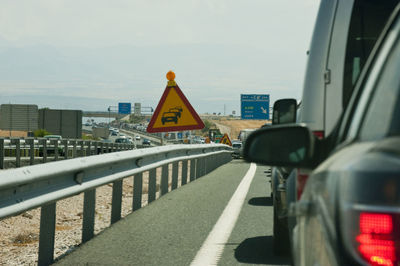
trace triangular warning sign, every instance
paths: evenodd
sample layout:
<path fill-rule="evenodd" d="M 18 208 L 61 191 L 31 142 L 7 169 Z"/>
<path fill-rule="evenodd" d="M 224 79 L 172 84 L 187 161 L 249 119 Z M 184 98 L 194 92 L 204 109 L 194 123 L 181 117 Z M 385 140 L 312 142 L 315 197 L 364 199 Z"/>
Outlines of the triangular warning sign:
<path fill-rule="evenodd" d="M 219 143 L 224 144 L 231 146 L 232 146 L 231 140 L 230 140 L 229 136 L 225 133 L 223 137 L 221 139 Z"/>
<path fill-rule="evenodd" d="M 200 129 L 204 128 L 204 123 L 193 108 L 176 83 L 174 81 L 172 86 L 167 86 L 150 121 L 146 131 L 152 133 L 159 132 L 163 132 L 178 131 Z"/>

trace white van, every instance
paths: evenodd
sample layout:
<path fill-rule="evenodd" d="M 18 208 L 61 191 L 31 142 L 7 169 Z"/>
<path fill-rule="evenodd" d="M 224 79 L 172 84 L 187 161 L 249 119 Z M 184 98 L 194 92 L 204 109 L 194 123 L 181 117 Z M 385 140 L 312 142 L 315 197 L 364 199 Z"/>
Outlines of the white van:
<path fill-rule="evenodd" d="M 314 30 L 307 65 L 302 98 L 301 122 L 306 123 L 308 127 L 314 131 L 317 136 L 322 137 L 328 136 L 331 132 L 340 115 L 343 108 L 348 102 L 357 79 L 373 47 L 389 16 L 399 0 L 322 0 Z"/>
<path fill-rule="evenodd" d="M 373 47 L 389 17 L 399 0 L 321 0 L 320 6 L 311 43 L 303 88 L 302 107 L 299 114 L 300 119 L 296 122 L 307 124 L 317 137 L 324 138 L 331 133 L 343 109 L 349 100 L 358 77 Z M 287 216 L 290 203 L 299 199 L 308 177 L 309 169 L 298 169 L 284 174 L 279 172 L 279 168 L 273 168 L 277 170 L 272 172 L 272 179 L 276 179 L 276 187 L 280 184 L 280 193 L 273 193 L 275 202 L 274 206 L 280 214 L 278 219 L 274 222 L 274 248 L 278 252 L 285 252 L 289 247 L 290 236 L 295 223 L 294 219 Z"/>

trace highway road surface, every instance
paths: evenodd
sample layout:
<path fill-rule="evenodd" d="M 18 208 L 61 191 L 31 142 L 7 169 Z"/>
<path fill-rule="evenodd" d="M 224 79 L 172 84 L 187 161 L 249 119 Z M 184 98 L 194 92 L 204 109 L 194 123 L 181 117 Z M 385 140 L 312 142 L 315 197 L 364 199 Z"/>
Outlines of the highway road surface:
<path fill-rule="evenodd" d="M 58 261 L 55 265 L 236 265 L 290 265 L 290 258 L 274 256 L 272 251 L 273 247 L 272 231 L 273 211 L 269 183 L 263 172 L 267 167 L 247 163 L 241 160 L 235 160 L 198 179 L 163 196 L 149 205 L 129 215 L 75 251 Z"/>

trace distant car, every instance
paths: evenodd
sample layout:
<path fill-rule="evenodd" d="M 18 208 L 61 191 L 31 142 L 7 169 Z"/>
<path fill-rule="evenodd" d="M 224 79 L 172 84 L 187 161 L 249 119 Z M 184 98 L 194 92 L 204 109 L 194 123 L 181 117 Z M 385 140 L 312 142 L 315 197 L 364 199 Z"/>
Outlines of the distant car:
<path fill-rule="evenodd" d="M 233 141 L 232 144 L 233 151 L 232 156 L 233 158 L 238 159 L 242 157 L 242 142 L 240 141 Z"/>
<path fill-rule="evenodd" d="M 115 143 L 124 143 L 131 144 L 131 141 L 127 138 L 116 138 L 115 141 Z"/>
<path fill-rule="evenodd" d="M 145 138 L 144 138 L 142 142 L 142 145 L 150 146 L 151 145 L 151 141 L 149 139 Z"/>
<path fill-rule="evenodd" d="M 135 138 L 137 140 L 141 140 L 141 137 L 138 135 L 136 135 Z"/>
<path fill-rule="evenodd" d="M 178 113 L 176 112 L 164 112 L 162 116 L 161 121 L 163 125 L 167 122 L 174 122 L 176 125 L 178 122 Z"/>

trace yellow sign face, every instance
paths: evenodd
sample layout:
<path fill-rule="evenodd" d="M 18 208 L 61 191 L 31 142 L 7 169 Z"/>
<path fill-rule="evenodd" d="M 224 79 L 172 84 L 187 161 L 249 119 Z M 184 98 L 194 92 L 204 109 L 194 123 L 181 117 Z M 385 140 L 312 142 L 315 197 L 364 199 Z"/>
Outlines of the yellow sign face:
<path fill-rule="evenodd" d="M 168 86 L 165 90 L 163 95 L 147 128 L 147 132 L 160 132 L 179 131 L 196 129 L 200 129 L 204 127 L 204 125 L 200 118 L 195 111 L 181 91 L 177 85 L 173 86 Z"/>
<path fill-rule="evenodd" d="M 221 144 L 225 144 L 227 145 L 232 146 L 231 140 L 230 139 L 228 135 L 227 134 L 223 134 L 225 135 L 221 138 L 220 142 Z"/>

